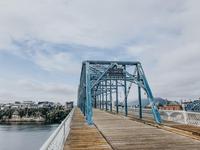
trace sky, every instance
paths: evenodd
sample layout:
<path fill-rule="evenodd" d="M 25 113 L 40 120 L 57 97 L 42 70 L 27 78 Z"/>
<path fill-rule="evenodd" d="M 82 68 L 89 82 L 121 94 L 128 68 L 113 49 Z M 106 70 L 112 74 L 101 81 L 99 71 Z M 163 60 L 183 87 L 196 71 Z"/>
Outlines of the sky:
<path fill-rule="evenodd" d="M 5 1 L 0 1 L 0 103 L 18 100 L 47 100 L 63 102 L 77 99 L 77 90 L 80 76 L 81 62 L 84 60 L 110 60 L 133 61 L 140 61 L 142 64 L 155 97 L 163 97 L 171 100 L 190 99 L 200 98 L 200 15 L 200 0 L 171 0 L 167 1 L 161 0 L 60 0 L 7 0 Z"/>

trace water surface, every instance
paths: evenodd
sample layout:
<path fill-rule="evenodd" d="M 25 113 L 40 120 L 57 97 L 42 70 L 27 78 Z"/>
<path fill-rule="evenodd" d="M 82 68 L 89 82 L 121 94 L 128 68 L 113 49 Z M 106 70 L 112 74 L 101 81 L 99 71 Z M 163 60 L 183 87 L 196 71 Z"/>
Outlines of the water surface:
<path fill-rule="evenodd" d="M 0 150 L 38 150 L 41 146 L 51 134 L 58 126 L 59 125 L 46 125 L 42 124 L 30 125 L 1 125 L 0 123 Z"/>

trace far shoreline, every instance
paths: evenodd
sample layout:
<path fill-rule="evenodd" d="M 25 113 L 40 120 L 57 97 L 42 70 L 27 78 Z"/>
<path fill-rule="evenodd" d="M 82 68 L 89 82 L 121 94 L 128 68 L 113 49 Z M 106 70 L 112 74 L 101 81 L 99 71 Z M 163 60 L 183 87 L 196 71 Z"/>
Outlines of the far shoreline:
<path fill-rule="evenodd" d="M 18 121 L 0 121 L 0 125 L 55 125 L 59 123 L 55 123 L 43 122 L 39 121 L 41 122 L 37 121 L 20 121 L 22 122 Z"/>
<path fill-rule="evenodd" d="M 31 125 L 36 124 L 40 125 L 47 124 L 51 124 L 44 121 L 0 121 L 0 125 Z"/>

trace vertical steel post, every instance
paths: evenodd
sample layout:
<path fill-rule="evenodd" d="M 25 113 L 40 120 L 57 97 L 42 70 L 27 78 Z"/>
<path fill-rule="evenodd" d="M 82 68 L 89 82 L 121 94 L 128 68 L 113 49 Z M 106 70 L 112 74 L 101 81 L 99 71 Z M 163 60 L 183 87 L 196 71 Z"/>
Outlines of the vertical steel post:
<path fill-rule="evenodd" d="M 100 108 L 100 95 L 98 95 L 98 108 Z"/>
<path fill-rule="evenodd" d="M 141 88 L 142 87 L 138 86 L 138 92 L 139 106 L 139 116 L 141 120 L 142 118 L 142 108 L 141 95 Z"/>
<path fill-rule="evenodd" d="M 96 107 L 97 109 L 99 105 L 98 96 L 99 95 L 96 95 Z"/>
<path fill-rule="evenodd" d="M 126 76 L 126 72 L 124 74 L 124 88 L 125 102 L 125 116 L 129 115 L 128 114 L 127 101 L 127 89 Z M 124 71 L 126 71 L 126 66 L 125 64 L 124 67 Z"/>
<path fill-rule="evenodd" d="M 99 103 L 100 103 L 99 99 L 99 95 L 97 95 L 97 108 L 99 108 Z"/>
<path fill-rule="evenodd" d="M 92 103 L 91 88 L 90 77 L 89 64 L 90 63 L 86 62 L 86 106 L 87 104 L 86 109 L 87 109 L 86 112 L 86 118 L 87 122 L 89 125 L 93 124 L 92 115 Z"/>
<path fill-rule="evenodd" d="M 112 113 L 112 91 L 111 78 L 110 81 L 110 110 Z"/>
<path fill-rule="evenodd" d="M 138 84 L 138 93 L 139 107 L 139 118 L 142 119 L 142 108 L 141 95 L 141 88 Z M 140 75 L 138 65 L 136 66 L 137 68 L 137 80 L 140 81 Z"/>
<path fill-rule="evenodd" d="M 105 82 L 106 94 L 106 112 L 108 110 L 108 106 L 107 105 L 108 101 L 107 97 L 108 99 L 108 95 L 107 84 L 107 78 Z"/>
<path fill-rule="evenodd" d="M 116 78 L 116 109 L 117 115 L 119 111 L 118 106 L 118 82 Z"/>
<path fill-rule="evenodd" d="M 86 100 L 84 100 L 83 105 L 84 112 L 84 116 L 86 116 Z"/>
<path fill-rule="evenodd" d="M 104 100 L 104 83 L 102 81 L 102 108 L 104 111 L 104 103 L 105 105 Z"/>
<path fill-rule="evenodd" d="M 100 88 L 99 86 L 100 90 L 100 95 L 99 93 L 100 101 L 100 109 L 102 109 L 102 105 L 101 100 L 102 102 L 102 95 L 101 82 L 100 84 Z"/>
<path fill-rule="evenodd" d="M 97 108 L 97 98 L 96 93 L 97 93 L 95 89 L 94 94 L 94 108 Z"/>

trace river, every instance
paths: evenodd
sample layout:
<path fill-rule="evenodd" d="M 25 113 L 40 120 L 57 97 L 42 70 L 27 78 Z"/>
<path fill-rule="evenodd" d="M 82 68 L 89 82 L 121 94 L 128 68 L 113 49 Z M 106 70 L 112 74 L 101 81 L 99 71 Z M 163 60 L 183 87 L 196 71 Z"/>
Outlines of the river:
<path fill-rule="evenodd" d="M 58 126 L 59 125 L 0 125 L 0 150 L 38 150 L 41 146 L 51 134 Z"/>

